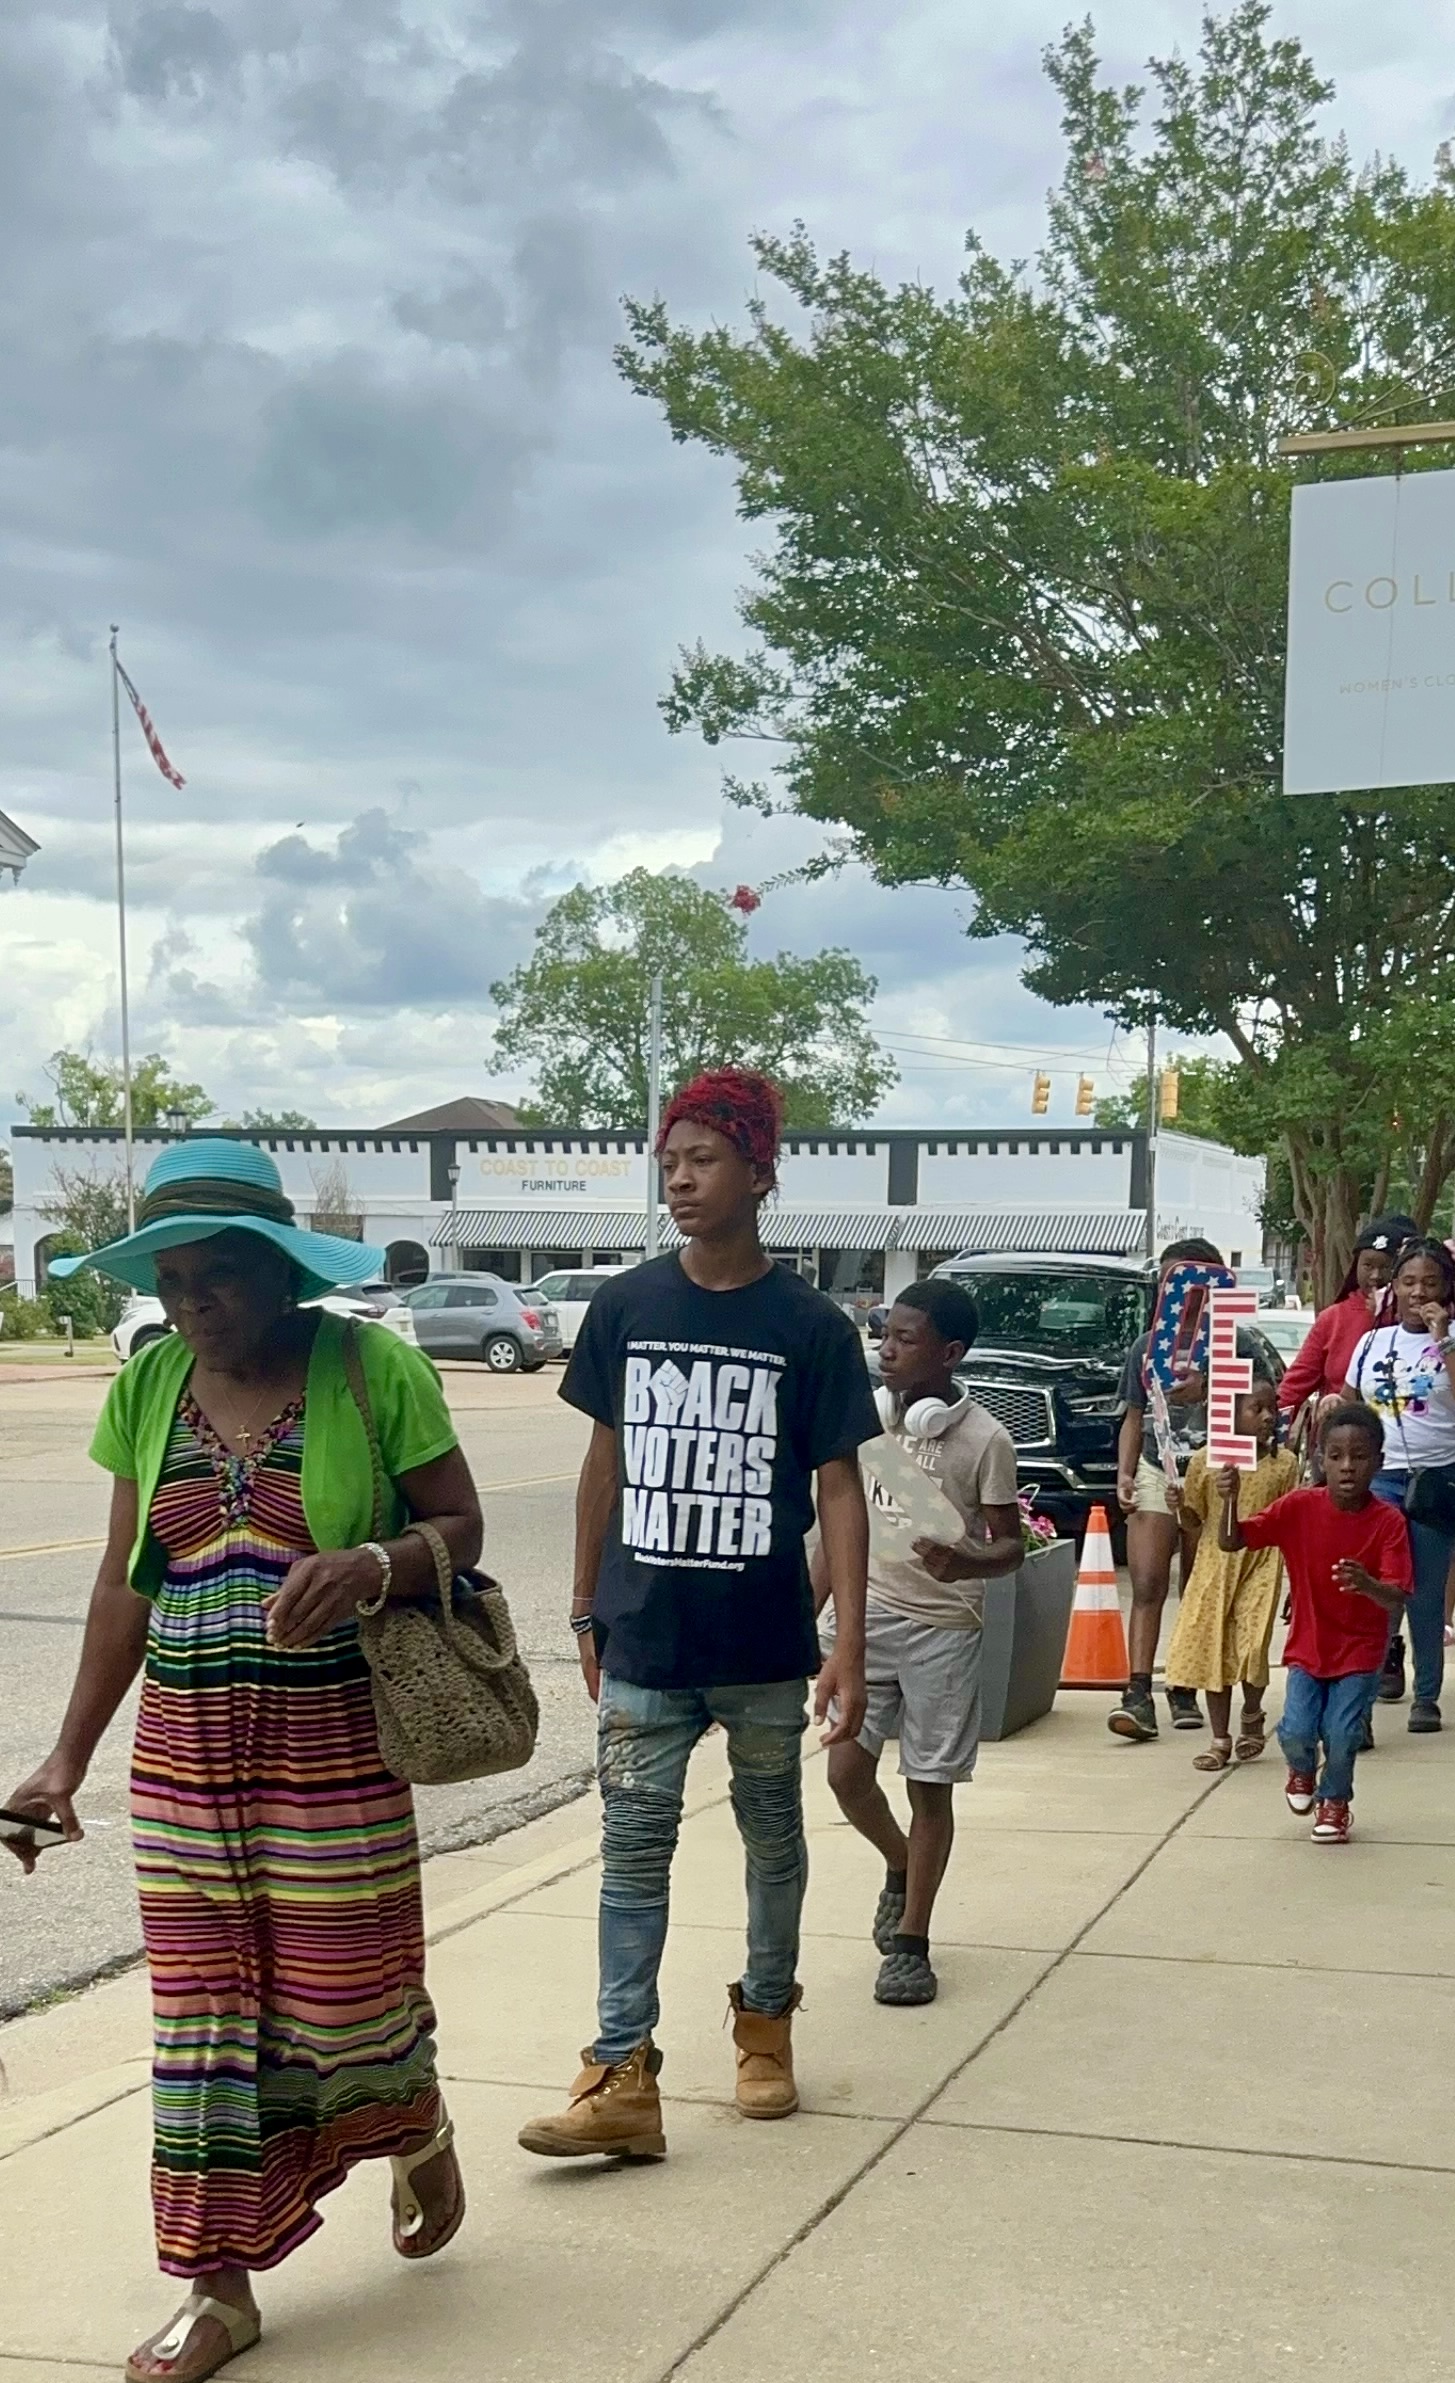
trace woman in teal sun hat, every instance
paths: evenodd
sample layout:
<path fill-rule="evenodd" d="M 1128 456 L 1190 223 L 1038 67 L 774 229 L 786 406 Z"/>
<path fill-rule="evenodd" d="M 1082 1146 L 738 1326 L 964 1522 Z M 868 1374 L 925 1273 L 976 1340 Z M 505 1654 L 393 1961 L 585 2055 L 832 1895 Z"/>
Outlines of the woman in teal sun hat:
<path fill-rule="evenodd" d="M 161 2269 L 194 2282 L 183 2309 L 129 2359 L 128 2377 L 198 2383 L 259 2337 L 251 2272 L 276 2265 L 320 2225 L 317 2203 L 362 2158 L 391 2158 L 394 2249 L 413 2260 L 443 2248 L 463 2220 L 464 2190 L 435 2076 L 434 2013 L 425 1988 L 419 1861 L 410 1790 L 383 1767 L 356 1613 L 430 1592 L 436 1564 L 415 1523 L 433 1524 L 460 1570 L 475 1563 L 482 1540 L 479 1503 L 431 1363 L 381 1327 L 356 1325 L 299 1302 L 378 1272 L 380 1252 L 298 1227 L 273 1160 L 251 1145 L 201 1137 L 168 1147 L 150 1169 L 133 1233 L 53 1270 L 92 1266 L 160 1298 L 174 1331 L 139 1351 L 112 1384 L 91 1451 L 114 1477 L 109 1533 L 91 1602 L 77 1677 L 54 1753 L 7 1801 L 81 1836 L 73 1804 L 97 1745 L 140 1668 L 144 1670 L 132 1778 L 134 1837 L 155 2018 L 153 2203 Z M 346 1335 L 354 1333 L 393 1506 L 389 1538 L 376 1543 L 370 1438 L 345 1370 Z"/>

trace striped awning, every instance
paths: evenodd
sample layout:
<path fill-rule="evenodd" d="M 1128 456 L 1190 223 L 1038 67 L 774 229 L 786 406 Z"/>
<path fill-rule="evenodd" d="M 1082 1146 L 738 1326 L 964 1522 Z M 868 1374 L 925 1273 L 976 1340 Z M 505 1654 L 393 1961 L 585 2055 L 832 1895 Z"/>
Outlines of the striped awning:
<path fill-rule="evenodd" d="M 768 1203 L 762 1210 L 761 1229 L 765 1247 L 780 1251 L 808 1249 L 1015 1252 L 1118 1256 L 1140 1248 L 1145 1228 L 1142 1211 L 1014 1212 L 994 1208 L 954 1211 L 903 1209 L 798 1211 Z M 641 1250 L 646 1246 L 645 1211 L 583 1208 L 554 1210 L 524 1205 L 496 1210 L 459 1209 L 439 1217 L 431 1236 L 433 1247 L 540 1251 Z M 680 1238 L 664 1208 L 659 1219 L 659 1247 L 678 1247 Z"/>
<path fill-rule="evenodd" d="M 761 1210 L 760 1230 L 765 1247 L 778 1250 L 823 1248 L 847 1251 L 885 1250 L 894 1246 L 895 1231 L 901 1212 L 887 1209 L 870 1211 L 799 1211 L 775 1208 L 770 1199 Z"/>
<path fill-rule="evenodd" d="M 524 1206 L 490 1211 L 458 1209 L 439 1218 L 430 1239 L 436 1248 L 461 1247 L 477 1249 L 585 1250 L 591 1248 L 636 1249 L 645 1247 L 646 1212 L 615 1209 L 579 1209 L 554 1211 L 539 1207 Z"/>
<path fill-rule="evenodd" d="M 954 1211 L 909 1210 L 901 1212 L 897 1247 L 914 1251 L 1044 1254 L 1102 1256 L 1133 1254 L 1143 1245 L 1146 1227 L 1145 1212 L 1137 1210 L 1068 1212 L 1034 1211 L 1015 1212 L 997 1208 Z"/>

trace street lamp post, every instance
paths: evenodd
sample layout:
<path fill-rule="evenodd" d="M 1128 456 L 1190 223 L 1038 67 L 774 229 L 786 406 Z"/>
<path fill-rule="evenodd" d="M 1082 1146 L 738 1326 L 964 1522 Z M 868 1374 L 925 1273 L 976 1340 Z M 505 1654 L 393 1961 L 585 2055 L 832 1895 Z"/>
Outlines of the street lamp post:
<path fill-rule="evenodd" d="M 458 1229 L 458 1188 L 461 1171 L 458 1161 L 452 1160 L 447 1169 L 450 1191 L 452 1230 L 453 1265 L 457 1271 L 461 1264 L 460 1250 L 456 1236 Z"/>
<path fill-rule="evenodd" d="M 167 1123 L 172 1133 L 179 1137 L 185 1135 L 189 1122 L 188 1113 L 180 1107 L 172 1106 L 166 1110 Z"/>

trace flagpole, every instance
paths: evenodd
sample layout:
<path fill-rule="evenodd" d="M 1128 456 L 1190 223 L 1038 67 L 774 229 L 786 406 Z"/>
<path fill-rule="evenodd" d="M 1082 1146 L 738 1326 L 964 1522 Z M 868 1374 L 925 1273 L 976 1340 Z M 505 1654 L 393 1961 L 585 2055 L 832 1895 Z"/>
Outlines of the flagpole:
<path fill-rule="evenodd" d="M 120 687 L 117 645 L 119 626 L 112 623 L 110 636 L 114 797 L 122 1068 L 126 1200 L 129 1231 L 134 1231 L 136 1213 L 134 1139 L 129 1013 L 119 693 Z"/>

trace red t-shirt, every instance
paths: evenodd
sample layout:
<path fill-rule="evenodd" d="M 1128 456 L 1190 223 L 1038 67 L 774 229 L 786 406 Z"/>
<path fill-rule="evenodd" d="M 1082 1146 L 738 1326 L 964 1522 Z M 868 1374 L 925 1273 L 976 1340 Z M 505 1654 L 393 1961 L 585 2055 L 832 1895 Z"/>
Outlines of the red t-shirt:
<path fill-rule="evenodd" d="M 1326 1488 L 1302 1487 L 1240 1522 L 1243 1541 L 1250 1548 L 1277 1547 L 1285 1557 L 1292 1593 L 1292 1620 L 1283 1660 L 1322 1680 L 1381 1670 L 1391 1629 L 1388 1610 L 1360 1592 L 1341 1589 L 1333 1575 L 1333 1566 L 1342 1559 L 1358 1562 L 1378 1581 L 1409 1594 L 1413 1585 L 1408 1529 L 1402 1512 L 1377 1496 L 1355 1511 L 1340 1510 Z"/>

